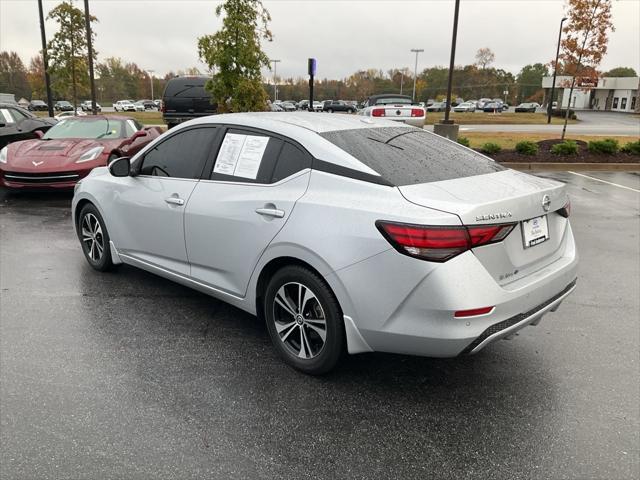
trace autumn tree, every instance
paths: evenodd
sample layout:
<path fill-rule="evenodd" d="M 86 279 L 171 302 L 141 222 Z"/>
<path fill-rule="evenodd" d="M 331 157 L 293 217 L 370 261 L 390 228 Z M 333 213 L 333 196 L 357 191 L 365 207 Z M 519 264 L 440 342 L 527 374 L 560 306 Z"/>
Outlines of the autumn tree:
<path fill-rule="evenodd" d="M 542 78 L 549 74 L 547 66 L 537 62 L 536 64 L 524 66 L 518 74 L 517 77 L 518 94 L 520 101 L 536 101 L 540 102 L 542 100 L 543 92 L 541 87 L 542 83 Z"/>
<path fill-rule="evenodd" d="M 52 19 L 57 23 L 59 28 L 47 46 L 53 87 L 61 94 L 73 98 L 73 104 L 77 105 L 78 95 L 87 96 L 90 90 L 88 68 L 87 38 L 85 28 L 85 21 L 84 12 L 74 6 L 72 0 L 65 0 L 49 12 L 47 19 Z M 90 16 L 90 22 L 97 22 L 96 16 Z M 92 27 L 92 36 L 95 37 L 95 31 Z M 93 54 L 95 59 L 97 54 L 94 49 Z"/>
<path fill-rule="evenodd" d="M 483 70 L 493 63 L 495 59 L 495 55 L 493 51 L 487 47 L 478 49 L 475 56 L 476 61 L 476 65 L 480 66 Z"/>
<path fill-rule="evenodd" d="M 271 18 L 260 0 L 227 0 L 216 8 L 215 12 L 218 17 L 224 14 L 223 27 L 213 35 L 206 35 L 198 38 L 198 52 L 201 59 L 213 73 L 212 78 L 206 82 L 206 89 L 211 93 L 213 101 L 217 103 L 219 112 L 261 111 L 266 109 L 268 96 L 262 84 L 262 68 L 270 68 L 269 58 L 261 47 L 261 40 L 272 41 L 272 35 L 267 26 Z"/>
<path fill-rule="evenodd" d="M 27 72 L 23 62 L 16 52 L 1 51 L 0 54 L 0 91 L 5 92 L 13 93 L 18 101 L 22 97 L 29 99 L 31 98 L 31 88 L 27 76 Z"/>
<path fill-rule="evenodd" d="M 561 44 L 562 51 L 561 58 L 567 73 L 572 77 L 564 123 L 561 138 L 564 139 L 570 111 L 570 104 L 577 77 L 584 74 L 587 69 L 596 70 L 607 51 L 608 33 L 614 30 L 611 14 L 611 0 L 568 0 L 567 24 L 563 29 L 564 37 Z"/>
<path fill-rule="evenodd" d="M 603 74 L 604 77 L 637 77 L 638 75 L 634 69 L 629 67 L 617 67 L 608 71 Z"/>
<path fill-rule="evenodd" d="M 44 77 L 44 67 L 42 57 L 40 54 L 31 58 L 27 75 L 28 80 L 31 87 L 31 99 L 41 99 L 46 97 L 46 87 Z"/>

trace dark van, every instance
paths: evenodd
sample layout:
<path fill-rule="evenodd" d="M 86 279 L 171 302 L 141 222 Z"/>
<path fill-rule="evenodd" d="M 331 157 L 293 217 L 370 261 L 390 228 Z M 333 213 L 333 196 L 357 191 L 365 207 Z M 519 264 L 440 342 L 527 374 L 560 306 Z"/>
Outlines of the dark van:
<path fill-rule="evenodd" d="M 211 101 L 211 96 L 205 89 L 205 84 L 209 77 L 203 76 L 186 76 L 171 78 L 167 83 L 163 94 L 162 103 L 163 120 L 170 128 L 182 122 L 192 119 L 217 113 L 217 105 Z"/>

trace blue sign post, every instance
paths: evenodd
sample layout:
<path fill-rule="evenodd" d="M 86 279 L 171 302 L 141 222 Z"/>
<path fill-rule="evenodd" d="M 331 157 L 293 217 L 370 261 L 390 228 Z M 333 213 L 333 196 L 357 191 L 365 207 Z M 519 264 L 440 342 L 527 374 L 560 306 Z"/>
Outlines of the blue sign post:
<path fill-rule="evenodd" d="M 309 100 L 308 111 L 314 111 L 313 105 L 314 81 L 314 77 L 316 73 L 317 62 L 315 58 L 308 58 L 308 70 L 309 78 Z"/>

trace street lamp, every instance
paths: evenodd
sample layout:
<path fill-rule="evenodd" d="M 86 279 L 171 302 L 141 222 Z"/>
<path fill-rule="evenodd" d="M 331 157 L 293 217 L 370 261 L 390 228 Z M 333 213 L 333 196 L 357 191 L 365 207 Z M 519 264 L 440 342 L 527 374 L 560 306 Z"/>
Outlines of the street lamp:
<path fill-rule="evenodd" d="M 414 75 L 413 92 L 412 96 L 412 100 L 415 102 L 416 83 L 417 77 L 417 71 L 418 55 L 420 52 L 424 52 L 424 49 L 411 49 L 411 52 L 415 52 L 415 58 Z"/>
<path fill-rule="evenodd" d="M 150 78 L 151 96 L 151 101 L 154 101 L 153 79 L 153 75 L 152 75 L 155 71 L 150 69 L 146 71 L 148 73 Z"/>
<path fill-rule="evenodd" d="M 274 85 L 274 104 L 277 99 L 277 90 L 276 75 L 277 63 L 281 62 L 281 60 L 277 59 L 271 59 L 270 62 L 274 64 L 274 73 L 273 77 Z"/>
<path fill-rule="evenodd" d="M 563 23 L 567 20 L 567 17 L 563 17 L 561 20 L 558 38 L 556 58 L 554 68 L 553 81 L 550 96 L 547 107 L 547 123 L 550 124 L 551 120 L 553 100 L 554 97 L 556 80 L 558 66 L 560 45 L 561 42 L 562 28 Z"/>

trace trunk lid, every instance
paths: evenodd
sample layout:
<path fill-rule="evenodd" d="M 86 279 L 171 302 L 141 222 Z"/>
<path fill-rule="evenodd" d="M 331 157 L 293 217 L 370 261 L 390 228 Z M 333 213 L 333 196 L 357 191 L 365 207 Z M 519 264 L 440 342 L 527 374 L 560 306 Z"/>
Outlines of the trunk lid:
<path fill-rule="evenodd" d="M 398 187 L 404 197 L 412 203 L 457 215 L 463 224 L 468 226 L 510 223 L 516 223 L 515 227 L 503 241 L 474 248 L 473 252 L 498 283 L 505 285 L 537 271 L 562 256 L 567 233 L 568 223 L 566 218 L 557 213 L 568 201 L 564 184 L 556 181 L 537 177 L 513 170 L 506 170 L 490 174 Z M 536 245 L 525 247 L 523 221 L 543 216 L 547 222 L 548 239 Z M 548 196 L 548 210 L 542 204 Z"/>

